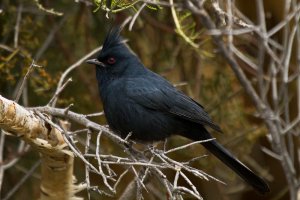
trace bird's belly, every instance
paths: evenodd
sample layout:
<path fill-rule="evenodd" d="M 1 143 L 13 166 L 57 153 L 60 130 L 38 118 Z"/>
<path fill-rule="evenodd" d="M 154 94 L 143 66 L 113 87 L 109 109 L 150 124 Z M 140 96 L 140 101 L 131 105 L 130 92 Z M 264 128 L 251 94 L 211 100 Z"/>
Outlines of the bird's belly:
<path fill-rule="evenodd" d="M 147 142 L 156 141 L 162 140 L 169 136 L 178 132 L 176 127 L 180 127 L 177 121 L 175 120 L 166 113 L 161 112 L 154 110 L 148 109 L 137 104 L 133 104 L 126 102 L 126 103 L 114 105 L 113 109 L 112 107 L 105 109 L 105 114 L 109 125 L 112 130 L 117 134 L 124 138 L 130 133 L 131 133 L 130 139 Z"/>

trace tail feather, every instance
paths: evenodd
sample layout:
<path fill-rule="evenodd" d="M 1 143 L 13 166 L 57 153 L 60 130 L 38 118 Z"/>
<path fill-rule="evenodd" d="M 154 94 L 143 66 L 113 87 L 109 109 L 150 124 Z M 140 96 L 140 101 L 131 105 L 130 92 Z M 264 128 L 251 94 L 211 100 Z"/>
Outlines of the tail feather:
<path fill-rule="evenodd" d="M 262 194 L 264 194 L 270 191 L 269 187 L 265 181 L 254 173 L 250 169 L 237 159 L 227 150 L 225 148 L 215 141 L 212 141 L 208 142 L 202 143 L 204 147 L 217 157 L 219 159 L 236 173 L 246 182 L 259 192 Z"/>
<path fill-rule="evenodd" d="M 202 143 L 203 146 L 220 160 L 226 165 L 230 168 L 241 177 L 244 181 L 250 185 L 261 194 L 264 194 L 270 191 L 268 184 L 261 178 L 258 176 L 251 170 L 231 154 L 231 153 L 215 140 L 213 140 L 208 142 Z M 210 134 L 203 126 L 197 126 L 192 126 L 186 130 L 189 130 L 181 134 L 186 137 L 195 141 L 199 140 L 203 140 L 207 139 L 212 138 Z"/>

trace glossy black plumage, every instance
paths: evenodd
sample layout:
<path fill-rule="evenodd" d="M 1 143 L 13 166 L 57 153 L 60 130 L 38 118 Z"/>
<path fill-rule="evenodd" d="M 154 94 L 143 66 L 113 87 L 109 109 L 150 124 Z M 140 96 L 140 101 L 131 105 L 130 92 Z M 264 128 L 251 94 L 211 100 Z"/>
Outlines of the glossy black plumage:
<path fill-rule="evenodd" d="M 108 124 L 113 131 L 125 138 L 130 131 L 132 134 L 131 139 L 141 141 L 153 141 L 162 140 L 170 136 L 175 134 L 183 136 L 193 140 L 202 140 L 212 138 L 205 126 L 209 127 L 221 133 L 219 126 L 214 123 L 201 105 L 175 88 L 165 79 L 159 75 L 147 69 L 138 58 L 122 41 L 119 35 L 120 30 L 116 28 L 111 30 L 104 42 L 103 48 L 96 59 L 87 60 L 88 63 L 96 65 L 96 75 L 98 82 L 99 90 Z M 207 149 L 245 180 L 249 184 L 261 193 L 269 192 L 269 188 L 265 181 L 256 175 L 248 168 L 234 157 L 231 153 L 214 140 L 203 144 Z"/>

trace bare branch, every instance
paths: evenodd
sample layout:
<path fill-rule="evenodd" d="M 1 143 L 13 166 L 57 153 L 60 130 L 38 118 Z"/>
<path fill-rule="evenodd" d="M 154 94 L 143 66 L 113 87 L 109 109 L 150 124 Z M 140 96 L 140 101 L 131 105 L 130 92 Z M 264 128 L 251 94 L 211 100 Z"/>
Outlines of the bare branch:
<path fill-rule="evenodd" d="M 69 67 L 68 68 L 62 75 L 58 83 L 58 85 L 55 93 L 57 93 L 58 89 L 59 91 L 65 79 L 69 74 L 71 72 L 78 67 L 85 61 L 90 57 L 98 52 L 102 47 L 103 46 L 99 47 L 98 47 L 91 51 L 91 52 L 84 56 L 75 63 Z M 54 107 L 56 104 L 56 100 L 54 100 L 51 106 Z"/>
<path fill-rule="evenodd" d="M 15 101 L 16 102 L 18 102 L 22 93 L 23 90 L 26 82 L 29 77 L 29 76 L 31 72 L 34 67 L 42 67 L 40 66 L 35 64 L 33 59 L 32 62 L 27 71 L 27 72 L 24 77 L 18 90 L 16 94 Z"/>
<path fill-rule="evenodd" d="M 72 83 L 72 78 L 69 78 L 55 93 L 52 98 L 47 105 L 49 106 L 55 101 L 57 101 L 59 95 L 65 88 L 71 81 Z"/>

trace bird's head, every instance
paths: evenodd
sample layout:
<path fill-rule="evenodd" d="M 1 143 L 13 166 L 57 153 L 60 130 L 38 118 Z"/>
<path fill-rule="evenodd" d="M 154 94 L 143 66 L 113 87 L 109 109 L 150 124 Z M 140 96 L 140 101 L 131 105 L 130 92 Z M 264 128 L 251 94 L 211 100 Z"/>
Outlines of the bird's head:
<path fill-rule="evenodd" d="M 117 27 L 113 27 L 110 31 L 106 37 L 101 50 L 97 57 L 93 59 L 90 59 L 86 61 L 87 63 L 96 65 L 97 77 L 109 73 L 115 74 L 119 73 L 123 71 L 127 68 L 127 66 L 130 61 L 131 60 L 136 58 L 135 54 L 129 49 L 120 35 L 121 28 Z M 103 73 L 103 72 L 107 72 L 108 73 Z"/>

